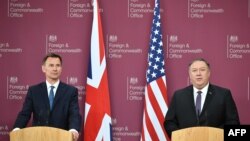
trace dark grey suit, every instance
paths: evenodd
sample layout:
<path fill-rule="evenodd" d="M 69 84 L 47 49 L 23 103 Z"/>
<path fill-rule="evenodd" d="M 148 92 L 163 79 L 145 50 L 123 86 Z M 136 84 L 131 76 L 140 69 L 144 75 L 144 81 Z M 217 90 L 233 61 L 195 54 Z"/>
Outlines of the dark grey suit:
<path fill-rule="evenodd" d="M 236 106 L 231 94 L 230 90 L 223 88 L 210 84 L 208 90 L 208 91 L 203 108 L 199 116 L 196 115 L 194 100 L 193 93 L 193 87 L 192 85 L 182 89 L 175 92 L 173 97 L 169 108 L 167 113 L 165 117 L 164 127 L 170 137 L 172 132 L 173 131 L 184 128 L 196 126 L 208 126 L 222 128 L 226 124 L 240 124 L 239 118 Z"/>
<path fill-rule="evenodd" d="M 33 120 L 32 125 L 35 126 L 47 126 L 59 128 L 67 130 L 71 129 L 75 129 L 79 131 L 80 131 L 81 127 L 81 116 L 79 112 L 78 97 L 78 90 L 74 87 L 68 85 L 62 82 L 60 82 L 56 92 L 55 98 L 54 99 L 53 108 L 50 112 L 50 109 L 47 89 L 46 84 L 45 82 L 44 82 L 37 85 L 33 86 L 30 87 L 23 105 L 22 111 L 18 114 L 18 116 L 14 125 L 14 128 L 18 127 L 21 128 L 27 127 L 26 126 L 30 119 L 32 112 L 33 114 Z"/>

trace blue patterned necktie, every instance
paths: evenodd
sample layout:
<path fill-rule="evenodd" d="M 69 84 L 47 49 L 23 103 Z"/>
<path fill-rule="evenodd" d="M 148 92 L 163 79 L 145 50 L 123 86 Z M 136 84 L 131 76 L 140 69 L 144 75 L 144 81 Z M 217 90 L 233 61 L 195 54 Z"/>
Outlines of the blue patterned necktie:
<path fill-rule="evenodd" d="M 196 98 L 196 112 L 197 116 L 199 116 L 201 112 L 201 93 L 203 92 L 199 91 L 197 92 L 198 94 Z"/>
<path fill-rule="evenodd" d="M 51 87 L 49 94 L 50 110 L 52 110 L 53 103 L 54 97 L 54 93 L 53 89 L 56 87 L 52 86 Z"/>

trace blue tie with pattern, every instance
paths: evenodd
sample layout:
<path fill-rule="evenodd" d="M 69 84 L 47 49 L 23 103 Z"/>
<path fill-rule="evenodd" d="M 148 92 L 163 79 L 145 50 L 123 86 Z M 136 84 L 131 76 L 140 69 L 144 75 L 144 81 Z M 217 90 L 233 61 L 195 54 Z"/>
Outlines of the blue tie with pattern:
<path fill-rule="evenodd" d="M 196 112 L 197 116 L 199 116 L 201 112 L 201 93 L 203 92 L 199 91 L 197 92 L 198 94 L 196 98 Z"/>
<path fill-rule="evenodd" d="M 50 110 L 52 110 L 53 103 L 54 97 L 54 93 L 53 89 L 56 87 L 52 86 L 51 87 L 49 94 Z"/>

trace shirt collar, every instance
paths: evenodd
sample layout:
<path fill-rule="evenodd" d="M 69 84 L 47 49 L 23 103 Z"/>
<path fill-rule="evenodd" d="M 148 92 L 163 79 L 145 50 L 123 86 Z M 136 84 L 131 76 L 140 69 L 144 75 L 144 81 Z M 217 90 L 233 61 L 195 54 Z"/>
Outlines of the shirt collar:
<path fill-rule="evenodd" d="M 54 86 L 56 90 L 58 88 L 60 81 L 59 79 L 56 83 L 52 84 L 54 85 L 50 84 L 46 79 L 46 83 L 47 89 L 50 89 L 51 86 Z"/>
<path fill-rule="evenodd" d="M 193 85 L 193 89 L 195 94 L 199 91 L 202 91 L 203 94 L 207 94 L 209 85 L 209 82 L 207 85 L 200 90 L 199 90 L 195 87 Z"/>

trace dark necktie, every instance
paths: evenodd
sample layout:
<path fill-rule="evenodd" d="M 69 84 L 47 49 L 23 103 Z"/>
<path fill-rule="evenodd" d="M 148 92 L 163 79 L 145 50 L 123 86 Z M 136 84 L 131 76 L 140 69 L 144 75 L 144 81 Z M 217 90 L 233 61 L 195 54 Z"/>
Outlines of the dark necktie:
<path fill-rule="evenodd" d="M 196 112 L 197 116 L 199 116 L 201 112 L 201 93 L 203 92 L 199 91 L 197 92 L 198 94 L 196 98 Z"/>
<path fill-rule="evenodd" d="M 54 97 L 54 93 L 53 89 L 56 87 L 52 86 L 51 87 L 49 94 L 50 110 L 52 110 L 53 103 Z"/>

